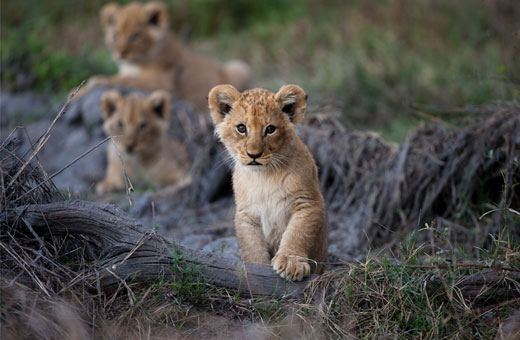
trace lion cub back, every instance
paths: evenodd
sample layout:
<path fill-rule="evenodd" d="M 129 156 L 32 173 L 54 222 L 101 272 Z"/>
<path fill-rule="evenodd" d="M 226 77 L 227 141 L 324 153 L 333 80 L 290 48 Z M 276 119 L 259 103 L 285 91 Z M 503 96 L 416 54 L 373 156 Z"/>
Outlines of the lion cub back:
<path fill-rule="evenodd" d="M 251 77 L 250 67 L 242 61 L 234 60 L 222 64 L 212 59 L 194 52 L 182 44 L 169 29 L 169 17 L 166 5 L 160 2 L 153 1 L 144 3 L 136 2 L 125 5 L 113 3 L 105 4 L 100 13 L 100 17 L 105 33 L 105 42 L 119 68 L 118 75 L 111 77 L 101 77 L 97 76 L 90 79 L 87 87 L 98 85 L 112 86 L 116 85 L 128 88 L 139 88 L 147 90 L 161 89 L 166 90 L 191 103 L 198 112 L 207 112 L 206 95 L 212 87 L 220 83 L 230 83 L 241 89 L 248 87 Z"/>

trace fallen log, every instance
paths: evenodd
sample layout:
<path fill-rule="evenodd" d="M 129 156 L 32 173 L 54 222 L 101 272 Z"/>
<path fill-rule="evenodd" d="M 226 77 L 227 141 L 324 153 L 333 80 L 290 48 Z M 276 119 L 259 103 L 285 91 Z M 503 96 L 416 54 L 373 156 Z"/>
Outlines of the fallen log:
<path fill-rule="evenodd" d="M 128 280 L 134 284 L 178 277 L 178 270 L 184 270 L 186 266 L 193 266 L 196 270 L 189 271 L 194 280 L 203 280 L 216 286 L 234 290 L 243 296 L 268 296 L 301 298 L 309 280 L 298 282 L 290 282 L 283 279 L 268 266 L 248 264 L 218 255 L 187 248 L 157 234 L 151 230 L 145 230 L 142 225 L 112 204 L 74 200 L 45 204 L 38 204 L 19 207 L 9 212 L 6 219 L 9 224 L 20 222 L 33 231 L 42 239 L 53 237 L 77 237 L 89 244 L 94 254 L 94 272 L 87 276 L 92 279 L 92 286 L 99 287 L 103 292 L 112 291 Z"/>
<path fill-rule="evenodd" d="M 315 291 L 306 289 L 311 281 L 320 284 L 330 280 L 315 280 L 315 275 L 302 282 L 292 282 L 281 279 L 269 266 L 248 264 L 216 254 L 187 248 L 159 235 L 155 231 L 145 229 L 141 224 L 113 204 L 77 200 L 52 203 L 20 206 L 2 214 L 1 220 L 14 227 L 8 231 L 16 239 L 16 233 L 25 233 L 42 245 L 46 242 L 60 245 L 63 249 L 55 253 L 54 257 L 65 257 L 73 247 L 77 250 L 82 247 L 81 262 L 94 261 L 86 273 L 72 271 L 68 276 L 70 281 L 66 286 L 71 286 L 77 283 L 105 292 L 109 293 L 129 284 L 147 284 L 161 280 L 176 279 L 183 275 L 188 275 L 191 282 L 204 282 L 231 290 L 245 297 L 259 297 L 263 296 L 301 298 L 305 295 L 313 301 Z M 475 274 L 459 276 L 456 281 L 456 287 L 464 299 L 470 300 L 503 301 L 518 297 L 519 292 L 509 286 L 502 270 L 487 269 Z M 341 280 L 341 276 L 348 275 L 344 268 L 339 268 L 328 276 Z M 441 278 L 437 278 L 428 284 L 438 288 L 443 287 Z M 519 283 L 520 279 L 516 273 L 510 273 L 509 279 Z M 6 228 L 1 232 L 5 236 Z"/>

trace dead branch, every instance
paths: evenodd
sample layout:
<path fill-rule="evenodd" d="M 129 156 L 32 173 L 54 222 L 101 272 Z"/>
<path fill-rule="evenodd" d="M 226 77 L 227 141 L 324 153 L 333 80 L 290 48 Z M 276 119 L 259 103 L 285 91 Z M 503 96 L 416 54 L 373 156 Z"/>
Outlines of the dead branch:
<path fill-rule="evenodd" d="M 488 303 L 492 302 L 495 303 L 506 301 L 520 297 L 520 291 L 516 288 L 520 280 L 520 276 L 515 274 L 511 274 L 507 277 L 504 272 L 491 270 L 484 270 L 473 274 L 466 275 L 456 278 L 454 286 L 466 300 L 483 302 L 484 301 Z M 443 279 L 441 278 L 435 278 L 433 281 L 433 286 L 441 287 Z"/>
<path fill-rule="evenodd" d="M 30 227 L 30 233 L 40 241 L 51 238 L 59 238 L 65 243 L 75 239 L 80 239 L 88 245 L 90 258 L 95 263 L 88 273 L 78 273 L 78 280 L 73 280 L 67 286 L 72 286 L 78 282 L 85 286 L 98 287 L 105 292 L 115 291 L 118 287 L 145 283 L 162 279 L 175 279 L 184 274 L 189 266 L 195 269 L 188 274 L 191 281 L 207 282 L 216 286 L 234 290 L 241 295 L 250 297 L 267 296 L 302 298 L 309 281 L 297 282 L 289 282 L 282 279 L 268 266 L 248 264 L 214 254 L 187 248 L 169 240 L 144 227 L 113 204 L 77 200 L 54 203 L 30 205 L 14 209 L 0 219 L 15 227 L 14 233 L 20 232 L 20 226 Z M 518 291 L 511 289 L 508 280 L 520 281 L 518 274 L 505 276 L 503 268 L 488 268 L 470 266 L 470 268 L 485 269 L 479 273 L 461 276 L 456 279 L 455 286 L 465 299 L 503 301 L 520 295 Z M 433 287 L 443 287 L 442 275 L 432 280 Z M 346 275 L 345 271 L 339 270 L 333 276 Z M 408 266 L 413 268 L 428 269 L 428 266 Z M 440 265 L 431 268 L 441 269 Z"/>
<path fill-rule="evenodd" d="M 94 257 L 94 271 L 87 276 L 92 286 L 96 286 L 98 280 L 102 291 L 112 291 L 125 281 L 136 283 L 144 283 L 162 278 L 166 279 L 178 277 L 178 269 L 187 266 L 193 266 L 197 269 L 192 280 L 206 280 L 210 284 L 234 290 L 244 296 L 288 296 L 297 298 L 301 297 L 308 282 L 287 282 L 281 278 L 268 266 L 250 264 L 213 254 L 187 248 L 177 244 L 151 231 L 147 231 L 137 222 L 114 205 L 76 200 L 54 203 L 19 207 L 8 213 L 6 220 L 10 225 L 21 221 L 31 226 L 41 238 L 58 237 L 67 238 L 74 237 L 82 239 L 91 246 Z"/>

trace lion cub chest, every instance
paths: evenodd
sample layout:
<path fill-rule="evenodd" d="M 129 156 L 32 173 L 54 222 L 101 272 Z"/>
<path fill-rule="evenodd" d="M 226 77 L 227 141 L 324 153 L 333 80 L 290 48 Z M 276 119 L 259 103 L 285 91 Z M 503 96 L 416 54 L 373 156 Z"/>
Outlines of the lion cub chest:
<path fill-rule="evenodd" d="M 132 77 L 137 77 L 141 75 L 142 70 L 140 66 L 129 62 L 124 61 L 120 61 L 118 64 L 119 69 L 119 73 L 121 76 Z"/>
<path fill-rule="evenodd" d="M 291 214 L 289 194 L 284 190 L 282 183 L 277 176 L 267 176 L 262 172 L 248 172 L 245 176 L 241 177 L 237 184 L 241 187 L 237 191 L 241 193 L 237 197 L 237 205 L 239 209 L 243 209 L 251 216 L 260 221 L 261 227 L 264 235 L 271 247 L 276 248 L 280 242 L 282 236 L 288 224 Z"/>

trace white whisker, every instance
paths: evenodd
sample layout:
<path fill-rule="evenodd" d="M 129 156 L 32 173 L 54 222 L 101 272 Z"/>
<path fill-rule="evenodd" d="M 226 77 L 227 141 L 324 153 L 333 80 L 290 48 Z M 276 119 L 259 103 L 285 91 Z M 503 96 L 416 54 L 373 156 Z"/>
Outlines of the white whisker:
<path fill-rule="evenodd" d="M 228 152 L 221 152 L 222 158 L 218 160 L 215 166 L 218 168 L 219 168 L 224 165 L 232 169 L 234 167 L 235 161 L 234 157 Z"/>
<path fill-rule="evenodd" d="M 287 156 L 279 154 L 274 154 L 272 157 L 270 165 L 273 170 L 278 171 L 283 170 L 281 169 L 288 166 L 288 164 L 289 159 Z"/>

